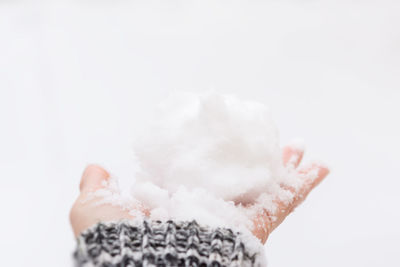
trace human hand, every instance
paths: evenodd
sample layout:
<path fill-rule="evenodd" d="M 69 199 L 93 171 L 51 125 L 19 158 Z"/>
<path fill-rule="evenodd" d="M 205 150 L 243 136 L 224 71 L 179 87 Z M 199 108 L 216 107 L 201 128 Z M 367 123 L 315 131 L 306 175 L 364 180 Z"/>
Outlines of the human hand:
<path fill-rule="evenodd" d="M 80 194 L 73 206 L 70 213 L 70 219 L 74 234 L 78 236 L 81 232 L 95 224 L 102 221 L 113 221 L 125 219 L 134 219 L 132 213 L 120 206 L 105 203 L 97 204 L 103 200 L 100 196 L 89 197 L 90 194 L 105 187 L 110 177 L 109 173 L 102 168 L 96 165 L 89 165 L 84 172 L 81 179 L 80 188 Z M 322 181 L 329 171 L 326 167 L 318 164 L 313 164 L 309 166 L 297 169 L 297 174 L 305 176 L 303 186 L 297 191 L 291 188 L 287 188 L 293 192 L 295 196 L 293 201 L 289 203 L 284 203 L 277 200 L 276 202 L 277 208 L 275 213 L 271 214 L 265 210 L 260 211 L 253 219 L 254 224 L 253 233 L 261 242 L 265 243 L 269 235 L 306 197 L 311 190 Z M 283 160 L 284 164 L 292 164 L 294 168 L 297 168 L 303 156 L 303 150 L 288 146 L 283 149 Z M 149 209 L 139 204 L 134 208 L 146 215 L 149 215 Z M 317 172 L 317 178 L 310 178 L 306 174 L 312 172 Z"/>

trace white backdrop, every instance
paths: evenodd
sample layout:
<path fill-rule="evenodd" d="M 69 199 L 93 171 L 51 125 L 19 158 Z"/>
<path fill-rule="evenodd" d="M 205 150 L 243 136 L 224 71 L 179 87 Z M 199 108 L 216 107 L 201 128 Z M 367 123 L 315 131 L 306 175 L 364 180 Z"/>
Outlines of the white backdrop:
<path fill-rule="evenodd" d="M 146 120 L 150 107 L 172 89 L 213 89 L 270 105 L 280 130 L 282 145 L 295 137 L 303 137 L 308 147 L 306 160 L 321 159 L 331 166 L 332 172 L 328 179 L 310 195 L 309 199 L 273 233 L 266 247 L 271 267 L 316 266 L 400 266 L 399 252 L 400 234 L 399 120 L 400 108 L 400 5 L 394 1 L 321 1 L 235 0 L 57 1 L 0 1 L 0 236 L 1 266 L 71 266 L 70 258 L 74 243 L 68 220 L 68 211 L 77 194 L 80 175 L 86 164 L 97 161 L 119 177 L 130 176 L 129 152 L 131 142 L 136 130 L 133 124 Z"/>

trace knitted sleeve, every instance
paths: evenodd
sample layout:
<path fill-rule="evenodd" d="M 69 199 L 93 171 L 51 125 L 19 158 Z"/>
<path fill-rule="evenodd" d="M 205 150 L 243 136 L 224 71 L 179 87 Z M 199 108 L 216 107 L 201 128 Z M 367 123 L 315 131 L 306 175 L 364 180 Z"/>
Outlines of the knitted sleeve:
<path fill-rule="evenodd" d="M 265 266 L 260 259 L 262 252 L 254 250 L 254 246 L 248 245 L 246 240 L 241 233 L 225 228 L 200 227 L 195 221 L 189 222 L 179 222 L 169 221 L 165 222 L 153 221 L 143 221 L 139 223 L 125 221 L 114 223 L 100 223 L 82 233 L 78 238 L 77 248 L 74 254 L 75 265 L 84 267 L 95 266 L 109 267 L 114 266 L 218 266 Z"/>

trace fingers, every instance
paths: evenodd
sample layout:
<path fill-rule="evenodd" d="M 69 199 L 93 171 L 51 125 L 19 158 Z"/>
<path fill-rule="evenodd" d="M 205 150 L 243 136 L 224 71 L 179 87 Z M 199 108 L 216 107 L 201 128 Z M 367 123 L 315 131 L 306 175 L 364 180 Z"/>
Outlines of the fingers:
<path fill-rule="evenodd" d="M 299 189 L 289 189 L 294 193 L 294 197 L 291 202 L 287 202 L 277 201 L 277 207 L 276 212 L 272 215 L 275 219 L 271 224 L 271 231 L 275 229 L 294 209 L 304 201 L 309 193 L 329 174 L 329 169 L 325 166 L 321 164 L 314 163 L 310 165 L 302 168 L 298 170 L 298 174 L 303 180 L 302 184 Z"/>
<path fill-rule="evenodd" d="M 301 161 L 303 157 L 304 153 L 304 149 L 302 146 L 292 145 L 288 145 L 290 146 L 285 146 L 282 150 L 282 156 L 283 164 L 286 166 L 290 167 L 297 168 Z"/>
<path fill-rule="evenodd" d="M 280 217 L 278 213 L 273 215 L 269 213 L 266 209 L 261 209 L 255 216 L 253 219 L 254 224 L 253 231 L 252 229 L 254 235 L 261 240 L 262 243 L 265 243 L 267 239 L 269 234 L 273 229 L 274 224 Z M 303 157 L 304 151 L 304 147 L 301 145 L 289 145 L 282 148 L 282 159 L 284 166 L 289 168 L 296 169 L 300 163 Z M 278 205 L 277 212 L 283 212 L 279 205 L 284 205 L 279 203 L 275 203 Z"/>
<path fill-rule="evenodd" d="M 296 206 L 302 202 L 307 196 L 329 173 L 329 168 L 326 166 L 322 164 L 318 163 L 313 163 L 312 165 L 306 166 L 298 170 L 299 175 L 303 180 L 303 184 L 300 188 L 296 193 L 296 197 L 297 197 L 295 205 Z"/>
<path fill-rule="evenodd" d="M 108 172 L 101 167 L 97 165 L 89 165 L 85 170 L 82 176 L 80 184 L 80 190 L 82 193 L 87 192 L 91 192 L 101 188 L 104 187 L 104 183 L 108 180 L 110 176 Z"/>
<path fill-rule="evenodd" d="M 300 204 L 304 201 L 307 196 L 329 173 L 329 169 L 323 164 L 313 163 L 313 164 L 303 167 L 298 170 L 298 175 L 303 181 L 299 189 L 288 188 L 294 195 L 293 200 L 289 202 L 285 202 L 278 200 L 275 201 L 276 207 L 275 212 L 271 213 L 265 209 L 261 209 L 256 215 L 253 220 L 254 223 L 253 234 L 260 239 L 262 243 L 265 243 L 269 235 L 276 227 L 280 225 L 285 218 Z M 290 154 L 294 150 L 287 149 L 286 155 Z M 302 153 L 296 153 L 301 157 L 302 157 Z"/>

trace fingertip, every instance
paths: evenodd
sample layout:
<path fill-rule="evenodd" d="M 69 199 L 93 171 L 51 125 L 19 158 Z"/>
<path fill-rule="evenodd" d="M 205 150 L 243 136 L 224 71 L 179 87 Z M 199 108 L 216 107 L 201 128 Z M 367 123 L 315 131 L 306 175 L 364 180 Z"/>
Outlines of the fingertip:
<path fill-rule="evenodd" d="M 299 174 L 305 179 L 309 181 L 309 183 L 313 185 L 311 186 L 313 187 L 319 184 L 330 172 L 330 170 L 326 163 L 319 162 L 314 162 L 304 167 L 299 170 Z"/>
<path fill-rule="evenodd" d="M 303 157 L 304 153 L 304 146 L 288 145 L 282 149 L 282 159 L 285 166 L 292 166 L 295 168 L 299 165 Z"/>
<path fill-rule="evenodd" d="M 109 180 L 107 179 L 111 176 L 110 175 L 105 169 L 98 165 L 93 164 L 89 164 L 85 169 L 82 175 L 82 176 L 80 184 L 80 190 L 81 192 L 90 191 L 94 191 L 102 187 L 103 187 L 103 182 Z"/>
<path fill-rule="evenodd" d="M 318 176 L 321 177 L 325 178 L 330 172 L 330 170 L 328 166 L 324 165 L 320 165 L 319 168 Z"/>

